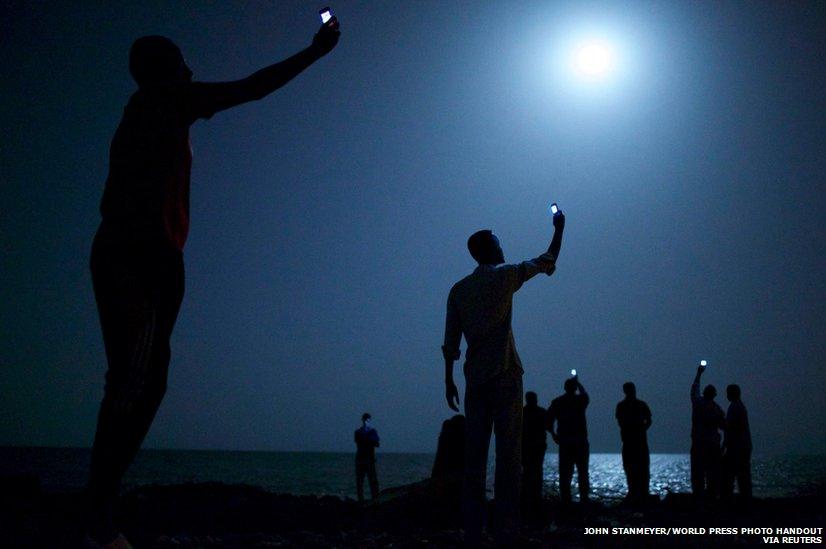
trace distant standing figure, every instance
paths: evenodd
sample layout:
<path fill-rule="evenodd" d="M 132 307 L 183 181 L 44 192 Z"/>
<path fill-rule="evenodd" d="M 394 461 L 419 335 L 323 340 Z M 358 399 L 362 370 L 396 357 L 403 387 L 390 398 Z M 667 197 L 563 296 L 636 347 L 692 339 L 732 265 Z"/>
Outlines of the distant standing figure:
<path fill-rule="evenodd" d="M 741 389 L 737 384 L 727 386 L 727 397 L 730 403 L 727 413 L 725 423 L 722 494 L 728 498 L 732 495 L 736 478 L 741 498 L 750 499 L 752 495 L 751 472 L 751 462 L 752 444 L 747 411 L 741 399 Z"/>
<path fill-rule="evenodd" d="M 536 515 L 541 505 L 543 493 L 543 468 L 545 455 L 547 447 L 546 438 L 546 410 L 538 405 L 538 398 L 535 392 L 525 392 L 525 405 L 523 410 L 522 439 L 523 491 L 523 501 L 526 516 Z"/>
<path fill-rule="evenodd" d="M 559 254 L 565 218 L 560 210 L 553 218 L 555 231 L 547 251 L 535 259 L 515 264 L 504 264 L 504 253 L 497 237 L 489 230 L 476 231 L 468 240 L 468 250 L 478 265 L 472 273 L 456 283 L 451 289 L 447 301 L 444 343 L 442 349 L 445 366 L 445 395 L 449 407 L 458 412 L 458 391 L 453 378 L 453 364 L 460 356 L 460 345 L 463 335 L 468 343 L 464 367 L 465 380 L 466 445 L 462 504 L 466 546 L 480 545 L 487 512 L 486 499 L 486 479 L 488 454 L 492 429 L 496 437 L 495 502 L 494 518 L 496 523 L 495 534 L 497 543 L 507 546 L 515 543 L 519 522 L 521 471 L 521 443 L 523 400 L 522 383 L 522 364 L 516 349 L 512 328 L 513 295 L 526 282 L 540 273 L 553 274 Z"/>
<path fill-rule="evenodd" d="M 721 468 L 721 437 L 719 431 L 724 428 L 725 422 L 724 412 L 714 400 L 717 393 L 715 387 L 710 384 L 705 387 L 701 397 L 699 388 L 702 374 L 705 370 L 705 366 L 699 366 L 691 388 L 692 416 L 691 477 L 692 491 L 695 496 L 706 496 L 713 498 L 719 495 Z"/>
<path fill-rule="evenodd" d="M 379 447 L 380 443 L 379 435 L 375 429 L 370 426 L 371 415 L 365 412 L 362 416 L 362 426 L 354 432 L 354 440 L 357 446 L 357 450 L 355 463 L 356 473 L 357 494 L 359 503 L 364 501 L 363 488 L 364 477 L 367 476 L 371 493 L 371 499 L 375 499 L 378 495 L 379 488 L 378 483 L 375 464 L 375 448 Z"/>
<path fill-rule="evenodd" d="M 563 503 L 571 503 L 571 483 L 575 465 L 578 475 L 580 501 L 584 503 L 589 500 L 589 445 L 587 436 L 586 409 L 589 403 L 589 396 L 576 376 L 566 380 L 564 384 L 565 393 L 552 401 L 547 413 L 547 429 L 551 434 L 553 439 L 559 446 L 559 470 L 560 496 Z"/>
<path fill-rule="evenodd" d="M 622 443 L 622 459 L 628 487 L 628 500 L 639 502 L 644 501 L 649 493 L 650 465 L 650 458 L 647 440 L 647 431 L 653 422 L 650 410 L 647 404 L 636 397 L 636 388 L 634 383 L 628 382 L 622 386 L 626 397 L 617 404 L 615 415 L 620 427 Z"/>

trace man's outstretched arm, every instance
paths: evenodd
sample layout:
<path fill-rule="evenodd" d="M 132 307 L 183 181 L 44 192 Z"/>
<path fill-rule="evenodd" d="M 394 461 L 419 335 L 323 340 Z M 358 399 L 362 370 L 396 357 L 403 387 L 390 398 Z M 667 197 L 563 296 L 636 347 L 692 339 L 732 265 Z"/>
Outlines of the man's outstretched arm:
<path fill-rule="evenodd" d="M 565 215 L 560 211 L 553 216 L 553 223 L 555 230 L 547 253 L 553 257 L 554 262 L 558 259 L 561 248 L 563 232 L 564 232 L 565 220 Z"/>
<path fill-rule="evenodd" d="M 261 99 L 283 86 L 319 59 L 331 51 L 338 42 L 340 34 L 338 22 L 335 18 L 323 25 L 314 37 L 311 45 L 286 59 L 262 69 L 245 78 L 236 81 L 208 83 L 204 82 L 196 82 L 191 85 L 191 93 L 188 97 L 191 119 L 207 118 L 220 111 L 248 102 Z"/>

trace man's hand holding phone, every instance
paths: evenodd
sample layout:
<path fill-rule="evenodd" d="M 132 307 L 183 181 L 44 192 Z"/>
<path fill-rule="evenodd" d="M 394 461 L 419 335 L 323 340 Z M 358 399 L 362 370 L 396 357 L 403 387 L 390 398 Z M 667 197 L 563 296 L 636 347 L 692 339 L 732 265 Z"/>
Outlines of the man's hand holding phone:
<path fill-rule="evenodd" d="M 340 36 L 339 23 L 337 19 L 329 8 L 323 8 L 319 13 L 322 23 L 320 29 L 314 36 L 312 44 L 321 57 L 334 49 L 338 42 Z"/>

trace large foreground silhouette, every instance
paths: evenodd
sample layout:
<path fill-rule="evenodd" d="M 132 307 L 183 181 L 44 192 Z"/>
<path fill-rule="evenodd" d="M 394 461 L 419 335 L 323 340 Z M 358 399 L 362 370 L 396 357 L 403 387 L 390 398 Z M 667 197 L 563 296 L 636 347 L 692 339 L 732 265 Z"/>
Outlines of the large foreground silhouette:
<path fill-rule="evenodd" d="M 170 340 L 184 292 L 183 250 L 189 227 L 189 190 L 192 155 L 189 144 L 189 128 L 196 120 L 213 116 L 217 112 L 261 98 L 278 89 L 335 47 L 339 37 L 338 23 L 334 19 L 320 28 L 310 46 L 287 59 L 237 81 L 213 83 L 195 82 L 179 48 L 169 39 L 153 35 L 138 39 L 130 50 L 129 69 L 139 88 L 131 97 L 111 143 L 108 175 L 101 205 L 102 221 L 93 242 L 91 261 L 93 284 L 102 329 L 108 365 L 92 455 L 88 491 L 90 511 L 88 530 L 91 542 L 129 547 L 112 523 L 112 510 L 121 480 L 148 431 L 165 392 L 170 354 Z"/>
<path fill-rule="evenodd" d="M 535 259 L 517 264 L 504 265 L 504 255 L 497 237 L 489 230 L 478 231 L 468 239 L 468 249 L 478 265 L 474 272 L 455 284 L 448 296 L 444 345 L 446 397 L 450 407 L 458 412 L 458 390 L 453 379 L 453 363 L 459 358 L 461 337 L 466 337 L 467 349 L 464 370 L 466 383 L 465 400 L 466 432 L 465 465 L 463 489 L 463 518 L 466 540 L 469 545 L 480 544 L 485 520 L 485 493 L 487 460 L 492 428 L 496 436 L 495 504 L 495 533 L 498 543 L 511 544 L 517 532 L 521 477 L 522 383 L 522 364 L 516 351 L 511 324 L 513 295 L 525 282 L 541 272 L 553 274 L 560 248 L 565 219 L 560 211 L 554 218 L 555 231 L 548 251 Z"/>

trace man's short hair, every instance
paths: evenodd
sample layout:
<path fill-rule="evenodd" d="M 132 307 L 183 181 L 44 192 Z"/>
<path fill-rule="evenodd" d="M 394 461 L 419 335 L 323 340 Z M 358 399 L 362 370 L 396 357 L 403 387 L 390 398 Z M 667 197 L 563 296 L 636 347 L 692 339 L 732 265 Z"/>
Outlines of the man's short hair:
<path fill-rule="evenodd" d="M 716 388 L 713 385 L 709 384 L 704 389 L 703 393 L 703 397 L 707 399 L 713 399 L 717 394 Z"/>
<path fill-rule="evenodd" d="M 472 234 L 467 241 L 467 246 L 471 255 L 477 262 L 481 263 L 487 259 L 487 255 L 490 251 L 493 240 L 493 234 L 491 230 L 481 230 Z"/>
<path fill-rule="evenodd" d="M 570 378 L 565 380 L 564 384 L 564 388 L 565 392 L 569 393 L 573 393 L 576 390 L 577 386 L 577 380 L 573 378 Z"/>
<path fill-rule="evenodd" d="M 525 393 L 525 398 L 526 402 L 531 403 L 536 403 L 538 402 L 538 398 L 537 393 L 532 391 L 529 391 Z"/>
<path fill-rule="evenodd" d="M 173 78 L 180 69 L 183 57 L 179 48 L 170 39 L 163 36 L 152 35 L 139 38 L 131 45 L 129 56 L 129 69 L 132 76 L 140 88 L 141 87 Z"/>
<path fill-rule="evenodd" d="M 727 396 L 731 399 L 740 399 L 741 395 L 741 388 L 736 384 L 731 384 L 727 386 Z"/>
<path fill-rule="evenodd" d="M 628 396 L 635 396 L 636 394 L 636 388 L 634 383 L 632 382 L 627 382 L 623 384 L 623 392 Z"/>
<path fill-rule="evenodd" d="M 371 415 L 370 414 L 365 412 L 362 416 L 362 421 L 367 421 L 365 420 L 371 419 Z"/>

